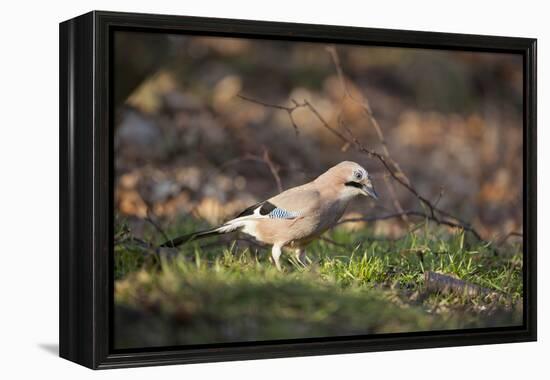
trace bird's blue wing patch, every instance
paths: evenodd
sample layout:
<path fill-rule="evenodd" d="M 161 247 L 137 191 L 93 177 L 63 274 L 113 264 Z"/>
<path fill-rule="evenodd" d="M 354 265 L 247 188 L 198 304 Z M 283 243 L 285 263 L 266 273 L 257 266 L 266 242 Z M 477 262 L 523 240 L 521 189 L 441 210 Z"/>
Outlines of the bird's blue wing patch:
<path fill-rule="evenodd" d="M 299 213 L 295 212 L 292 212 L 276 207 L 268 214 L 268 217 L 274 219 L 291 219 L 295 218 L 299 216 Z"/>
<path fill-rule="evenodd" d="M 264 201 L 253 205 L 249 207 L 239 214 L 237 218 L 251 215 L 266 216 L 272 219 L 293 219 L 299 216 L 301 213 L 288 211 L 284 209 L 277 207 L 268 201 Z"/>

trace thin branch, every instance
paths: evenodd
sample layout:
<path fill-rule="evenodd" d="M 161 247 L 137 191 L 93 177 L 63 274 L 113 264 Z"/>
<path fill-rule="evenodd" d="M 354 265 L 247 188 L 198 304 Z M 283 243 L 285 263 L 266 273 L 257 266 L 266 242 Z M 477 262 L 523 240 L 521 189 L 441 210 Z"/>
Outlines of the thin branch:
<path fill-rule="evenodd" d="M 283 191 L 282 181 L 279 175 L 280 167 L 273 162 L 270 156 L 269 151 L 266 147 L 263 147 L 263 153 L 261 156 L 252 154 L 247 154 L 242 157 L 231 160 L 224 163 L 219 167 L 222 168 L 228 166 L 237 164 L 244 161 L 252 161 L 261 163 L 266 165 L 275 181 L 279 192 Z"/>
<path fill-rule="evenodd" d="M 332 59 L 344 93 L 344 101 L 348 99 L 360 106 L 374 128 L 382 146 L 384 155 L 388 158 L 404 178 L 409 182 L 405 174 L 401 169 L 397 162 L 393 161 L 390 155 L 389 149 L 383 132 L 370 106 L 369 99 L 365 97 L 363 101 L 355 98 L 349 90 L 345 79 L 345 75 L 336 49 L 334 46 L 328 46 L 326 49 L 329 53 Z"/>
<path fill-rule="evenodd" d="M 473 234 L 478 240 L 483 241 L 474 229 L 469 226 L 460 223 L 445 219 L 434 217 L 430 214 L 422 211 L 410 210 L 405 210 L 407 211 L 393 213 L 379 216 L 368 217 L 354 218 L 343 219 L 336 224 L 337 225 L 353 222 L 369 222 L 392 219 L 395 218 L 400 218 L 404 215 L 412 217 L 419 217 L 427 219 L 440 225 L 445 225 L 449 227 L 461 229 L 469 232 Z"/>
<path fill-rule="evenodd" d="M 279 105 L 272 104 L 261 101 L 245 96 L 241 94 L 237 94 L 236 96 L 241 99 L 246 101 L 270 108 L 275 108 L 280 110 L 284 110 L 288 112 L 293 112 L 299 106 L 290 107 Z"/>
<path fill-rule="evenodd" d="M 163 237 L 165 241 L 169 241 L 170 240 L 167 235 L 157 222 L 154 219 L 152 212 L 151 212 L 149 207 L 147 207 L 146 215 L 145 220 L 151 224 Z"/>
<path fill-rule="evenodd" d="M 523 238 L 523 233 L 515 231 L 511 231 L 498 240 L 497 245 L 501 245 L 505 243 L 509 238 L 514 237 L 519 237 Z"/>
<path fill-rule="evenodd" d="M 292 107 L 287 107 L 279 105 L 268 104 L 251 98 L 245 96 L 241 94 L 236 95 L 241 99 L 253 103 L 266 107 L 276 108 L 277 109 L 286 111 L 297 136 L 299 136 L 299 130 L 298 126 L 293 117 L 293 112 L 299 108 L 303 107 L 303 105 L 299 105 L 295 100 L 292 100 L 295 105 Z"/>
<path fill-rule="evenodd" d="M 340 243 L 337 242 L 329 238 L 324 237 L 320 237 L 320 241 L 321 240 L 335 246 L 343 248 L 349 248 L 349 245 L 344 244 Z"/>
<path fill-rule="evenodd" d="M 437 198 L 436 199 L 433 203 L 436 208 L 442 198 L 444 194 L 444 189 L 443 185 L 440 189 L 440 191 Z"/>
<path fill-rule="evenodd" d="M 307 100 L 304 100 L 302 104 L 300 104 L 308 108 L 317 118 L 321 123 L 324 128 L 326 129 L 341 140 L 345 142 L 350 142 L 348 138 L 347 138 L 341 133 L 332 127 L 330 125 L 322 116 L 317 110 L 317 109 L 310 104 Z"/>
<path fill-rule="evenodd" d="M 344 72 L 340 62 L 339 56 L 334 46 L 328 46 L 326 49 L 329 53 L 331 57 L 344 93 L 343 101 L 350 100 L 361 107 L 365 115 L 368 119 L 370 123 L 374 128 L 383 149 L 383 152 L 386 158 L 392 161 L 392 164 L 401 177 L 405 179 L 409 183 L 411 183 L 399 166 L 391 157 L 383 132 L 375 118 L 367 98 L 363 101 L 357 100 L 351 93 L 346 83 Z M 404 210 L 397 196 L 393 183 L 384 178 L 384 182 L 392 199 L 392 203 L 397 211 L 402 213 Z M 408 217 L 403 213 L 402 220 L 407 224 L 409 224 Z"/>
<path fill-rule="evenodd" d="M 393 203 L 395 209 L 399 212 L 403 213 L 404 210 L 402 206 L 400 201 L 398 199 L 395 189 L 392 182 L 390 182 L 387 176 L 383 177 L 384 182 L 392 199 L 392 203 Z M 405 214 L 402 214 L 402 220 L 407 224 L 409 224 L 409 220 Z"/>
<path fill-rule="evenodd" d="M 360 217 L 343 219 L 336 223 L 337 225 L 354 222 L 369 222 L 399 218 L 404 215 L 408 216 L 412 216 L 425 217 L 427 214 L 421 211 L 407 210 L 407 211 L 392 213 L 382 215 L 367 217 Z"/>
<path fill-rule="evenodd" d="M 136 237 L 130 236 L 131 237 L 126 237 L 122 239 L 115 239 L 114 243 L 115 247 L 116 245 L 120 245 L 129 246 L 129 244 L 132 244 L 140 246 L 142 248 L 150 248 L 154 247 L 154 245 L 148 242 L 143 240 Z"/>
<path fill-rule="evenodd" d="M 377 159 L 385 168 L 392 177 L 396 181 L 407 190 L 429 209 L 430 213 L 430 219 L 437 222 L 443 222 L 443 219 L 435 215 L 437 212 L 444 217 L 454 219 L 456 223 L 466 230 L 472 233 L 478 240 L 483 241 L 481 236 L 471 225 L 471 224 L 445 211 L 434 205 L 426 198 L 418 193 L 418 192 L 410 183 L 405 181 L 401 176 L 394 171 L 386 159 L 381 155 L 366 148 L 355 138 L 354 142 L 360 152 L 363 152 Z M 450 221 L 446 223 L 451 223 Z"/>
<path fill-rule="evenodd" d="M 276 181 L 279 193 L 280 193 L 284 190 L 283 189 L 280 177 L 278 173 L 279 173 L 280 168 L 274 164 L 270 157 L 268 149 L 264 147 L 263 157 L 262 155 L 263 160 L 269 168 L 273 177 L 274 177 L 275 181 Z"/>

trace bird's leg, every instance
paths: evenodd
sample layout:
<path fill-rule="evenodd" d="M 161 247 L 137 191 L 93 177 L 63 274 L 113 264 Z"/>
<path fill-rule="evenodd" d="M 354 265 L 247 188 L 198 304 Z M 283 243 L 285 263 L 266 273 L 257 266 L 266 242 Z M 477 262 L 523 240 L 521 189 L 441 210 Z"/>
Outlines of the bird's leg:
<path fill-rule="evenodd" d="M 302 247 L 297 247 L 295 251 L 295 258 L 298 262 L 304 266 L 308 265 L 307 264 L 306 259 L 305 249 Z"/>
<path fill-rule="evenodd" d="M 281 252 L 281 247 L 277 245 L 273 245 L 272 249 L 272 253 L 271 255 L 273 262 L 278 270 L 281 271 L 282 269 L 280 265 L 280 261 L 279 259 L 281 255 L 282 251 Z"/>

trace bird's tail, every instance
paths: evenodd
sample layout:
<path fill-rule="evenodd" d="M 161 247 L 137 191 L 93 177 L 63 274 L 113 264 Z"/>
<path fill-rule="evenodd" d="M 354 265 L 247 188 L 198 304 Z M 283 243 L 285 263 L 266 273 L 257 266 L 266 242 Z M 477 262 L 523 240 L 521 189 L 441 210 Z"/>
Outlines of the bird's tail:
<path fill-rule="evenodd" d="M 174 248 L 191 241 L 208 237 L 220 234 L 223 234 L 234 231 L 240 227 L 240 225 L 236 225 L 229 222 L 221 226 L 206 230 L 202 231 L 198 231 L 193 233 L 181 236 L 167 241 L 161 244 L 159 247 L 169 247 Z"/>

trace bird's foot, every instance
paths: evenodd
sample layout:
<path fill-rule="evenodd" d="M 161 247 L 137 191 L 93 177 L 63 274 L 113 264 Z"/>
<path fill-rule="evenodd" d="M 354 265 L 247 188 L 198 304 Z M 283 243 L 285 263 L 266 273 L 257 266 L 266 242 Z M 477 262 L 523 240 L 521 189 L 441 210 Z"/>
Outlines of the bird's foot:
<path fill-rule="evenodd" d="M 295 258 L 298 263 L 299 264 L 304 267 L 307 267 L 307 258 L 305 252 L 305 250 L 301 249 L 297 249 L 295 252 Z"/>

